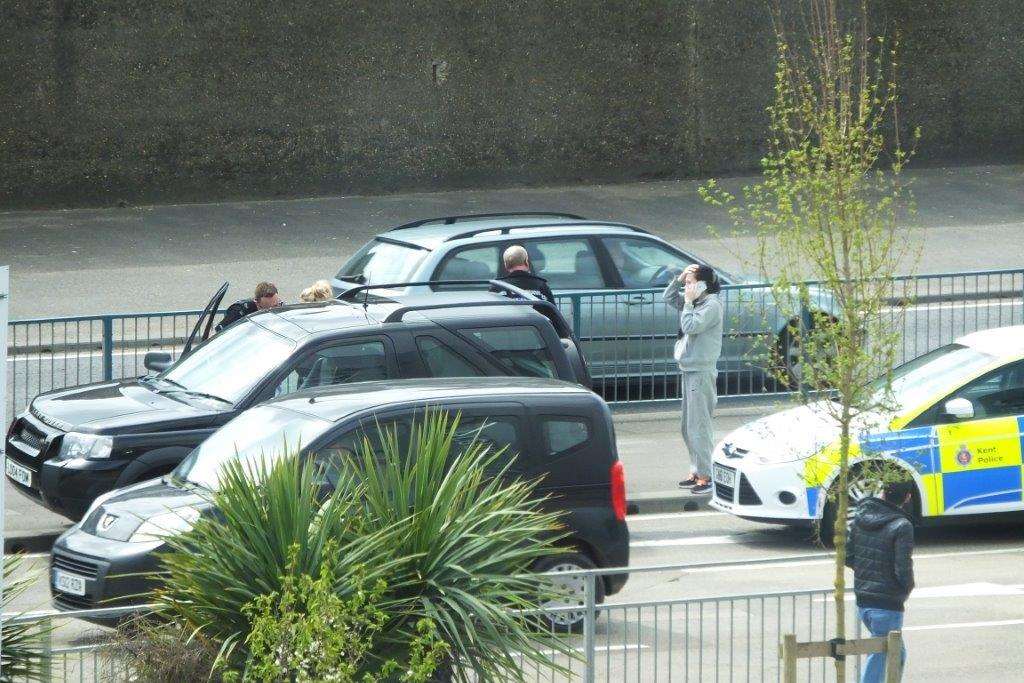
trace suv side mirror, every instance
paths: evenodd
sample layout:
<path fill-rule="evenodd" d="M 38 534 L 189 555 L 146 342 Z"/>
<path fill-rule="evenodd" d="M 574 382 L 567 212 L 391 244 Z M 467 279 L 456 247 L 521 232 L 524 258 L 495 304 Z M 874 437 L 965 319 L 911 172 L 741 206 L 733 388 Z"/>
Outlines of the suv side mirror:
<path fill-rule="evenodd" d="M 974 407 L 970 400 L 960 397 L 948 400 L 944 405 L 944 413 L 949 416 L 958 420 L 972 419 L 975 415 Z"/>
<path fill-rule="evenodd" d="M 173 363 L 170 352 L 154 351 L 145 353 L 143 365 L 146 369 L 155 372 L 161 372 L 167 369 Z"/>

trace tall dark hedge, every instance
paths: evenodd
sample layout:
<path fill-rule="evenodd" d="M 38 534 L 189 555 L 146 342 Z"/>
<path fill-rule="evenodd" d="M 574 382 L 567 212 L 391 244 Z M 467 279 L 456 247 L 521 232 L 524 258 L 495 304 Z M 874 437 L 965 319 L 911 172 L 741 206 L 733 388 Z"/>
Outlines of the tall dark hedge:
<path fill-rule="evenodd" d="M 454 0 L 450 2 L 419 0 L 5 0 L 0 3 L 0 207 L 281 196 L 560 181 L 672 177 L 749 170 L 759 159 L 772 76 L 772 35 L 762 0 Z M 1019 0 L 875 0 L 879 19 L 899 24 L 903 33 L 903 119 L 923 126 L 922 160 L 942 161 L 1016 159 L 1024 150 L 1024 17 Z"/>

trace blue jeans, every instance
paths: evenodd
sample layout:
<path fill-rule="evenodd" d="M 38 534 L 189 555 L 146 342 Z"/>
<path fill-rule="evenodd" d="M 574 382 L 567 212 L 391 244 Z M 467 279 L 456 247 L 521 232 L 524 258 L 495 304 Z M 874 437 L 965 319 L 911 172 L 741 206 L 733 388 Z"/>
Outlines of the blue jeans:
<path fill-rule="evenodd" d="M 886 637 L 890 631 L 902 629 L 904 612 L 883 609 L 858 607 L 859 617 L 873 637 Z M 885 683 L 886 654 L 882 652 L 868 655 L 862 672 L 861 683 Z M 905 645 L 902 650 L 900 669 L 901 675 L 906 662 L 906 650 Z"/>

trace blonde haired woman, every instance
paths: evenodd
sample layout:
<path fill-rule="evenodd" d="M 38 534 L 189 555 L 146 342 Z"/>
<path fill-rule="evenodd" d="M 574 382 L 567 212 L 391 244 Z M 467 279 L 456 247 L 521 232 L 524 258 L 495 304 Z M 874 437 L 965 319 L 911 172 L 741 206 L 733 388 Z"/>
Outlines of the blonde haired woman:
<path fill-rule="evenodd" d="M 324 301 L 329 300 L 333 298 L 333 291 L 330 284 L 327 280 L 319 280 L 302 291 L 300 295 L 300 301 L 306 303 Z"/>

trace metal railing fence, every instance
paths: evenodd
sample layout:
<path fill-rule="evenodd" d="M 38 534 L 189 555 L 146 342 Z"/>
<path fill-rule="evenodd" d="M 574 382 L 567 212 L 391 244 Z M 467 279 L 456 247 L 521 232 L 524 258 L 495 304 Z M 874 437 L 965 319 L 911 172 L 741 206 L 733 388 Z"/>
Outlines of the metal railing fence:
<path fill-rule="evenodd" d="M 146 373 L 141 361 L 147 351 L 157 349 L 178 352 L 196 319 L 198 310 L 160 313 L 133 313 L 24 320 L 9 322 L 7 422 L 41 392 L 97 381 L 133 377 Z M 583 344 L 597 389 L 611 402 L 653 401 L 678 398 L 678 370 L 672 354 L 678 331 L 678 312 L 661 300 L 661 289 L 565 291 L 557 295 L 558 304 Z M 897 360 L 908 360 L 975 330 L 1024 323 L 1024 269 L 895 277 L 891 282 L 890 305 L 885 312 L 903 336 Z M 719 380 L 721 394 L 731 396 L 789 392 L 798 383 L 780 384 L 765 369 L 770 350 L 792 355 L 784 330 L 802 312 L 779 309 L 767 285 L 728 285 L 720 295 L 726 312 Z M 812 283 L 812 308 L 827 312 L 834 311 L 831 295 Z"/>
<path fill-rule="evenodd" d="M 679 371 L 673 356 L 678 327 L 678 311 L 661 299 L 662 289 L 598 290 L 558 294 L 558 304 L 583 344 L 596 388 L 611 402 L 627 402 L 677 399 Z M 1024 323 L 1024 269 L 894 277 L 888 281 L 887 306 L 882 310 L 880 325 L 899 334 L 901 341 L 896 354 L 897 363 L 904 362 L 974 331 Z M 728 285 L 720 293 L 725 315 L 722 355 L 719 365 L 719 394 L 729 396 L 784 393 L 799 389 L 799 376 L 784 384 L 776 379 L 787 358 L 796 362 L 800 350 L 787 335 L 787 327 L 808 321 L 812 312 L 839 315 L 831 294 L 818 283 L 808 283 L 811 310 L 786 310 L 777 304 L 770 285 Z"/>
<path fill-rule="evenodd" d="M 717 596 L 691 596 L 632 601 L 595 603 L 595 584 L 604 574 L 622 572 L 621 568 L 559 573 L 560 577 L 575 575 L 585 579 L 584 599 L 571 605 L 545 607 L 538 612 L 545 617 L 572 611 L 584 619 L 579 633 L 559 635 L 564 639 L 562 651 L 546 650 L 544 663 L 539 666 L 517 657 L 529 680 L 543 681 L 622 682 L 739 680 L 748 681 L 780 681 L 782 673 L 780 647 L 783 635 L 793 633 L 802 641 L 827 640 L 836 634 L 832 590 L 826 588 Z M 53 647 L 53 630 L 48 630 L 40 650 L 47 659 L 46 681 L 133 681 L 132 670 L 108 638 L 85 645 Z M 10 621 L 35 622 L 46 626 L 80 617 L 109 617 L 133 611 L 131 607 L 69 612 L 45 612 L 16 617 Z M 798 680 L 823 681 L 835 679 L 831 660 L 802 661 Z M 737 562 L 714 562 L 630 569 L 631 574 L 677 573 L 702 567 L 726 566 Z M 848 638 L 861 637 L 861 629 L 854 609 L 848 609 Z M 849 680 L 859 680 L 861 660 L 851 657 L 847 659 Z M 776 562 L 792 561 L 795 557 L 785 557 Z M 821 557 L 804 554 L 797 558 Z"/>
<path fill-rule="evenodd" d="M 96 382 L 140 376 L 146 373 L 143 363 L 145 352 L 158 349 L 175 353 L 181 349 L 201 311 L 178 311 L 174 312 L 134 313 L 34 319 L 13 321 L 8 324 L 7 414 L 5 425 L 37 395 L 47 391 Z"/>

